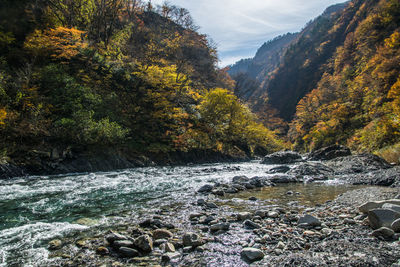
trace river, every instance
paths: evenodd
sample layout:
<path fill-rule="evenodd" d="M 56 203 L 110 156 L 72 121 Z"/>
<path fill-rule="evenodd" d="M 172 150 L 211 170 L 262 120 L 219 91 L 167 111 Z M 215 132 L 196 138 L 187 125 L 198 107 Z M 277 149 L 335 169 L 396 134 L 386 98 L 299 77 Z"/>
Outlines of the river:
<path fill-rule="evenodd" d="M 197 189 L 206 183 L 215 182 L 228 182 L 233 177 L 238 175 L 255 176 L 266 176 L 267 171 L 276 166 L 270 165 L 263 165 L 256 161 L 242 163 L 198 165 L 179 167 L 155 167 L 141 168 L 103 173 L 93 173 L 19 178 L 0 182 L 0 266 L 44 266 L 50 264 L 48 242 L 56 238 L 60 239 L 95 228 L 110 226 L 126 217 L 137 218 L 152 209 L 167 204 L 183 203 L 191 201 Z M 226 197 L 222 200 L 228 205 L 239 202 L 251 196 L 281 204 L 296 200 L 309 206 L 315 205 L 332 199 L 353 187 L 329 181 L 322 184 L 291 184 L 242 193 L 233 197 Z M 287 191 L 299 192 L 296 194 L 286 194 Z"/>

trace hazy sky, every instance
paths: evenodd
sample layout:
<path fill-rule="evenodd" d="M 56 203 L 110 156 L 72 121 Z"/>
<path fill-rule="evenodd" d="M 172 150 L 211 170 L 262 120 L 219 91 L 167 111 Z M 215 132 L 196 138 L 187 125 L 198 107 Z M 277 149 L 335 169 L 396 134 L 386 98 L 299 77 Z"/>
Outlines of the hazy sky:
<path fill-rule="evenodd" d="M 231 64 L 243 58 L 253 57 L 257 49 L 265 42 L 281 34 L 289 32 L 298 32 L 309 21 L 319 15 L 329 6 L 336 3 L 345 2 L 345 0 L 168 0 L 169 3 L 186 8 L 190 11 L 197 25 L 201 27 L 200 32 L 208 35 L 217 43 L 221 67 L 230 64 Z M 165 0 L 152 0 L 152 4 L 162 4 Z"/>

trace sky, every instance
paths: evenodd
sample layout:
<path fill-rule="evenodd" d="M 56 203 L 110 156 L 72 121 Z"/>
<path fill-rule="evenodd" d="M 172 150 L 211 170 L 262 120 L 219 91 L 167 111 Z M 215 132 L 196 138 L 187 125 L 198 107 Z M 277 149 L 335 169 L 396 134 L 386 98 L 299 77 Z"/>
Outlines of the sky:
<path fill-rule="evenodd" d="M 196 23 L 200 28 L 199 33 L 206 34 L 216 43 L 221 67 L 234 63 L 240 59 L 254 57 L 257 50 L 263 43 L 288 32 L 299 32 L 305 25 L 309 21 L 320 15 L 328 6 L 338 3 L 345 2 L 345 0 L 168 0 L 169 3 L 175 5 L 185 8 L 189 10 Z M 165 0 L 152 0 L 152 4 L 162 4 Z"/>

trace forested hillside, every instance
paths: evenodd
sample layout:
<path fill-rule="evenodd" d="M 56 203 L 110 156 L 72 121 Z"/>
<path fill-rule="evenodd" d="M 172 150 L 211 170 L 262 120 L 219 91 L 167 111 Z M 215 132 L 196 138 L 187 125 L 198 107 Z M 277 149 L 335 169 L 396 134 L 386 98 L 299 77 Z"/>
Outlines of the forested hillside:
<path fill-rule="evenodd" d="M 332 144 L 338 143 L 350 146 L 353 150 L 375 152 L 388 155 L 389 148 L 399 142 L 399 90 L 400 60 L 399 56 L 400 16 L 400 2 L 396 0 L 365 1 L 361 0 L 354 0 L 349 2 L 328 8 L 321 16 L 309 23 L 294 41 L 290 44 L 281 58 L 280 65 L 269 75 L 265 75 L 262 88 L 258 87 L 251 91 L 264 92 L 258 103 L 250 103 L 255 111 L 262 116 L 271 127 L 288 129 L 288 137 L 296 149 L 308 151 Z M 289 127 L 285 128 L 285 123 L 289 123 Z"/>
<path fill-rule="evenodd" d="M 231 93 L 234 83 L 225 72 L 217 68 L 216 48 L 211 45 L 207 37 L 196 32 L 197 28 L 186 9 L 166 4 L 159 7 L 136 0 L 79 0 L 75 1 L 61 0 L 30 1 L 26 0 L 2 0 L 0 7 L 0 159 L 29 167 L 45 160 L 63 160 L 80 154 L 117 153 L 126 156 L 165 154 L 196 150 L 216 152 L 229 155 L 250 155 L 257 151 L 264 153 L 278 149 L 280 145 L 273 132 L 256 122 L 256 117 Z"/>

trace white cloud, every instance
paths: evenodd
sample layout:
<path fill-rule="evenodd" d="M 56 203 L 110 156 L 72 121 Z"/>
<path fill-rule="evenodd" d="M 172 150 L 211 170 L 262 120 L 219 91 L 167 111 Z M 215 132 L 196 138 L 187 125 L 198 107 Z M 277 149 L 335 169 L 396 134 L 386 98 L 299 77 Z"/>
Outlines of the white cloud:
<path fill-rule="evenodd" d="M 201 27 L 200 32 L 209 35 L 217 44 L 221 62 L 221 66 L 232 63 L 232 60 L 248 57 L 254 55 L 257 49 L 266 41 L 284 33 L 299 31 L 307 22 L 321 14 L 328 6 L 337 3 L 344 2 L 344 0 L 233 0 L 168 0 L 169 3 L 187 8 L 191 13 L 196 23 Z M 155 4 L 162 4 L 165 0 L 151 0 Z"/>

